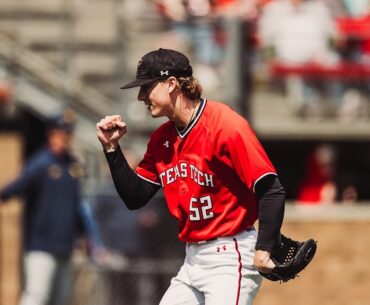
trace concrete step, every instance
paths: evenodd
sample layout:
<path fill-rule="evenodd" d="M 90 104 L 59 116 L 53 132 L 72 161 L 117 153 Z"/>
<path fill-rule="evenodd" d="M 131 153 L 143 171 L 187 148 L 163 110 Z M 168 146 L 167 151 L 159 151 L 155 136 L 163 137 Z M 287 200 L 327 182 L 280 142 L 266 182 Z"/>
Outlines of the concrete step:
<path fill-rule="evenodd" d="M 112 56 L 108 56 L 99 54 L 93 54 L 79 53 L 72 57 L 70 64 L 72 68 L 73 68 L 74 72 L 77 76 L 81 77 L 85 74 L 103 74 L 111 73 L 116 70 L 116 58 Z"/>

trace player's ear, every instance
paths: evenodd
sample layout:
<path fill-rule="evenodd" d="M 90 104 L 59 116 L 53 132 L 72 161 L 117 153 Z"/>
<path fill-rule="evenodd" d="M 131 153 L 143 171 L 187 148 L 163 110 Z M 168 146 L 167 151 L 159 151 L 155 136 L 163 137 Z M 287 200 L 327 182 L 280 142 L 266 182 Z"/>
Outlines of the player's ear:
<path fill-rule="evenodd" d="M 174 77 L 172 76 L 167 79 L 167 88 L 169 93 L 172 93 L 177 87 L 177 79 Z"/>

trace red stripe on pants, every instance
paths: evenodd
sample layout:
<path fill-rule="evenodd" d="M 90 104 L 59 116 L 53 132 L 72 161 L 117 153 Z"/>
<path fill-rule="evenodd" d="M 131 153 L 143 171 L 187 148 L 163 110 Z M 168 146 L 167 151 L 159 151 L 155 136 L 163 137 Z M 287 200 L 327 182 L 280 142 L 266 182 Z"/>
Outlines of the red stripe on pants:
<path fill-rule="evenodd" d="M 242 267 L 241 256 L 240 252 L 238 248 L 238 243 L 236 239 L 234 237 L 233 241 L 234 239 L 235 248 L 238 255 L 238 265 L 239 263 L 238 270 L 239 277 L 238 279 L 238 283 L 237 296 L 235 305 L 238 305 L 239 303 L 240 294 L 241 286 L 242 272 L 241 274 Z"/>

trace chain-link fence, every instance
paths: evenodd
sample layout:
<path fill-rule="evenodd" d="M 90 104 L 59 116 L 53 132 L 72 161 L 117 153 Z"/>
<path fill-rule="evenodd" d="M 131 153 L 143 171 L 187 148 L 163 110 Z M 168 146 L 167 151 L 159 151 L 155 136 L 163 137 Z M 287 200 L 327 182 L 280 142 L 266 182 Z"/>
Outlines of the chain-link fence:
<path fill-rule="evenodd" d="M 74 261 L 76 269 L 75 288 L 75 304 L 87 304 L 92 305 L 117 304 L 144 305 L 157 304 L 170 282 L 171 277 L 175 275 L 182 263 L 184 255 L 184 244 L 177 240 L 177 222 L 169 215 L 164 197 L 161 191 L 143 208 L 132 211 L 128 210 L 115 191 L 112 183 L 108 181 L 96 186 L 96 193 L 90 198 L 88 202 L 95 228 L 89 230 L 90 235 L 89 256 L 75 255 Z"/>

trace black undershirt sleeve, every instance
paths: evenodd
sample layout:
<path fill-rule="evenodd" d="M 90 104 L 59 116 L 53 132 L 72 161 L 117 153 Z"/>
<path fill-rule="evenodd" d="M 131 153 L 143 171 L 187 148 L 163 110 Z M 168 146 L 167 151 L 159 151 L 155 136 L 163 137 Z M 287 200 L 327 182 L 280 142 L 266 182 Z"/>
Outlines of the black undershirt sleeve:
<path fill-rule="evenodd" d="M 259 200 L 259 206 L 258 210 L 259 214 L 259 223 L 258 236 L 256 246 L 256 250 L 272 251 L 277 242 L 280 238 L 280 231 L 284 216 L 285 204 L 285 199 L 286 193 L 277 176 L 273 175 L 267 175 L 257 182 L 255 188 L 255 192 Z"/>
<path fill-rule="evenodd" d="M 133 210 L 138 209 L 146 204 L 155 194 L 160 188 L 160 186 L 149 182 L 139 177 L 130 167 L 122 152 L 120 147 L 118 146 L 114 152 L 105 152 L 105 154 L 111 173 L 116 190 L 128 209 Z"/>

